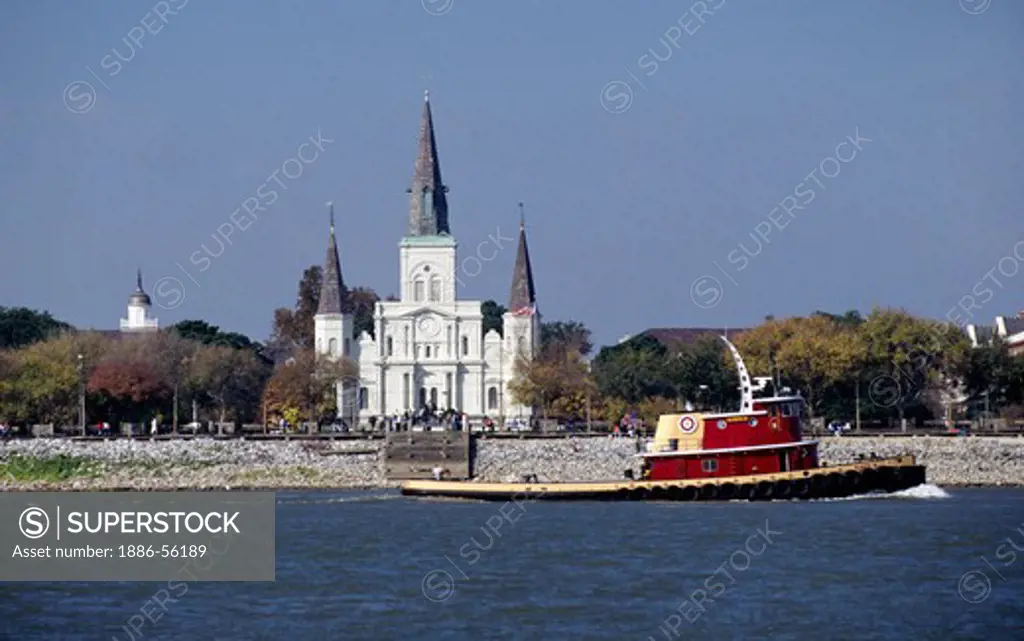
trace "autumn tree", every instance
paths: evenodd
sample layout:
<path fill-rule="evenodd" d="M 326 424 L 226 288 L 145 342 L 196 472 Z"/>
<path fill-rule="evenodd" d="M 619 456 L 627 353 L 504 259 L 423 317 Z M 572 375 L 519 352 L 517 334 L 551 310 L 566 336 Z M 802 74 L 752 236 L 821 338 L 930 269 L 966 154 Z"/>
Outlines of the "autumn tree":
<path fill-rule="evenodd" d="M 818 314 L 808 317 L 798 317 L 771 321 L 748 331 L 739 337 L 737 346 L 752 376 L 767 375 L 800 392 L 805 398 L 808 414 L 813 417 L 820 415 L 829 391 L 842 381 L 856 378 L 865 361 L 865 350 L 857 329 L 853 325 L 836 322 L 830 315 Z"/>
<path fill-rule="evenodd" d="M 591 349 L 590 330 L 581 323 L 574 321 L 565 322 L 556 321 L 541 325 L 540 350 L 530 359 L 518 358 L 515 365 L 515 376 L 510 386 L 510 391 L 515 401 L 520 404 L 539 408 L 546 419 L 548 415 L 576 418 L 585 415 L 587 404 L 597 393 L 585 356 Z"/>
<path fill-rule="evenodd" d="M 159 352 L 155 347 L 162 338 L 157 335 L 130 335 L 114 344 L 92 370 L 88 378 L 87 389 L 91 394 L 90 405 L 95 413 L 107 418 L 115 425 L 124 420 L 140 423 L 166 406 L 172 395 L 172 383 L 167 366 L 158 356 Z"/>
<path fill-rule="evenodd" d="M 964 371 L 969 345 L 962 331 L 953 324 L 917 319 L 903 310 L 875 309 L 859 328 L 865 345 L 868 367 L 874 373 L 869 391 L 869 397 L 877 405 L 895 410 L 900 421 L 905 418 L 908 408 L 918 404 L 921 393 L 933 384 L 946 385 Z"/>
<path fill-rule="evenodd" d="M 267 343 L 268 350 L 277 355 L 287 354 L 296 349 L 313 349 L 315 345 L 315 317 L 319 304 L 320 292 L 323 280 L 323 272 L 321 266 L 313 265 L 304 270 L 298 286 L 298 294 L 294 309 L 280 308 L 274 310 L 272 334 Z M 374 318 L 376 304 L 381 298 L 372 288 L 362 287 L 348 288 L 343 285 L 342 297 L 344 313 L 353 314 L 353 337 L 357 340 L 365 330 L 371 336 L 375 335 Z M 387 300 L 396 300 L 393 296 Z"/>
<path fill-rule="evenodd" d="M 276 353 L 286 353 L 294 349 L 314 349 L 314 317 L 317 311 L 323 276 L 321 267 L 314 265 L 305 269 L 298 285 L 298 292 L 295 309 L 279 308 L 274 310 L 273 328 L 268 347 Z"/>
<path fill-rule="evenodd" d="M 357 363 L 347 358 L 333 359 L 325 355 L 316 355 L 313 350 L 301 350 L 286 362 L 275 369 L 264 391 L 263 402 L 268 413 L 281 416 L 291 409 L 307 417 L 313 425 L 318 424 L 325 418 L 330 418 L 342 411 L 354 409 L 350 406 L 357 401 L 359 375 Z M 348 390 L 345 397 L 352 396 L 345 404 L 350 407 L 337 408 L 335 389 L 338 382 L 345 382 Z"/>
<path fill-rule="evenodd" d="M 80 388 L 77 353 L 74 338 L 70 333 L 64 333 L 43 341 L 35 342 L 20 350 L 7 352 L 2 358 L 4 372 L 0 379 L 0 420 L 26 424 L 33 423 L 54 424 L 58 426 L 76 424 Z"/>
<path fill-rule="evenodd" d="M 515 402 L 519 404 L 539 408 L 545 418 L 551 415 L 576 419 L 585 415 L 587 400 L 595 395 L 596 389 L 589 374 L 587 363 L 580 353 L 572 351 L 553 351 L 533 359 L 518 358 L 515 367 L 516 375 L 509 388 Z"/>

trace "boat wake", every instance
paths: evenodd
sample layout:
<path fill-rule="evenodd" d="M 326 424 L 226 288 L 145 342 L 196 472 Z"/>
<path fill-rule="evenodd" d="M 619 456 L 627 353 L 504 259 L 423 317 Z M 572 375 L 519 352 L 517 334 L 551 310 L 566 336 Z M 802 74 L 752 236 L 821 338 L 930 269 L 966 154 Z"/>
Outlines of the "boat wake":
<path fill-rule="evenodd" d="M 950 494 L 940 487 L 933 484 L 925 483 L 907 489 L 889 493 L 881 492 L 875 492 L 838 498 L 812 499 L 812 501 L 832 502 L 841 501 L 892 499 L 936 500 L 952 498 Z"/>

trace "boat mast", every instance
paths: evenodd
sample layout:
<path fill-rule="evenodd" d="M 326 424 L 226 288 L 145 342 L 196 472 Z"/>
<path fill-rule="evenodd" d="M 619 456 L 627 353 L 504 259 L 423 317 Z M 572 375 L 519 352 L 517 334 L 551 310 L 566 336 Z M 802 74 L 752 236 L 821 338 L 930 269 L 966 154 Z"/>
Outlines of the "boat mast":
<path fill-rule="evenodd" d="M 750 378 L 747 369 L 741 356 L 737 348 L 730 342 L 726 336 L 721 336 L 722 340 L 726 343 L 735 363 L 740 382 L 741 400 L 740 412 L 753 412 L 753 393 Z"/>

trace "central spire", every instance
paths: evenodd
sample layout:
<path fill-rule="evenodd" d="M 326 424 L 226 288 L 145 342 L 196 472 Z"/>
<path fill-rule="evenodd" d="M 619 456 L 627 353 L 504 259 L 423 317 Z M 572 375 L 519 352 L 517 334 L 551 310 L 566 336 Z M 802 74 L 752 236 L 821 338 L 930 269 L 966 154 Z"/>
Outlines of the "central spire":
<path fill-rule="evenodd" d="M 433 236 L 450 234 L 446 194 L 448 189 L 442 182 L 430 102 L 428 92 L 425 92 L 423 109 L 421 121 L 418 153 L 415 163 L 412 185 L 408 192 L 410 195 L 409 236 Z"/>

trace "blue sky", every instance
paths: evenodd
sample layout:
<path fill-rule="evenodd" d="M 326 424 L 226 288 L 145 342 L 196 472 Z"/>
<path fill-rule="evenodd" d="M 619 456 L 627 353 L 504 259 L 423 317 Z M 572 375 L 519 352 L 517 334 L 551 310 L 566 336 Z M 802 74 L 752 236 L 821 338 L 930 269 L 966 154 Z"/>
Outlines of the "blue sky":
<path fill-rule="evenodd" d="M 968 305 L 983 320 L 1024 308 L 1024 282 L 1021 216 L 1024 136 L 1024 4 L 1011 0 L 604 2 L 417 0 L 363 2 L 191 0 L 92 3 L 64 0 L 8 0 L 0 5 L 0 305 L 42 308 L 80 327 L 116 328 L 140 264 L 162 324 L 195 317 L 265 340 L 274 307 L 293 304 L 301 269 L 324 260 L 327 200 L 335 201 L 345 281 L 387 294 L 398 292 L 398 242 L 404 230 L 423 90 L 429 86 L 453 230 L 463 258 L 478 254 L 493 259 L 467 264 L 459 297 L 507 301 L 515 244 L 477 249 L 490 236 L 515 236 L 518 201 L 524 201 L 540 308 L 546 319 L 583 320 L 602 344 L 653 326 L 745 326 L 773 316 L 886 305 L 941 319 L 990 274 L 1000 285 Z M 232 213 L 251 197 L 266 205 L 254 220 Z M 223 253 L 214 238 L 219 227 L 232 233 Z M 299 145 L 320 133 L 320 148 Z"/>

